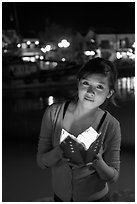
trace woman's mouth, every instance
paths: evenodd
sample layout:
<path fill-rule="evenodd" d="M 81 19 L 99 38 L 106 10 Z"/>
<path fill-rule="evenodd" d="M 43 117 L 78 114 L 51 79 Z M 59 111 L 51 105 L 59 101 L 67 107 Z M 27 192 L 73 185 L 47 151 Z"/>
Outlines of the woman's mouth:
<path fill-rule="evenodd" d="M 94 99 L 90 97 L 84 97 L 85 100 L 92 102 L 94 102 Z"/>

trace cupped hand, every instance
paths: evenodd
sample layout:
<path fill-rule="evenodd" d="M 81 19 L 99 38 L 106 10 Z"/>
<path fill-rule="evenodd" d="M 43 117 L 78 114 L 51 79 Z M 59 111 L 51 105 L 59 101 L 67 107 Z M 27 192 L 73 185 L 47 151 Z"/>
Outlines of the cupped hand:
<path fill-rule="evenodd" d="M 99 152 L 96 156 L 97 161 L 98 160 L 102 160 L 103 158 L 102 159 L 102 154 L 100 153 Z"/>
<path fill-rule="evenodd" d="M 86 165 L 80 164 L 81 165 L 74 164 L 70 162 L 69 161 L 69 165 L 74 169 L 77 169 L 82 167 Z"/>
<path fill-rule="evenodd" d="M 97 162 L 99 162 L 103 160 L 102 155 L 103 154 L 98 153 L 95 157 L 95 159 L 91 162 L 90 162 L 85 165 L 90 167 L 88 168 L 92 168 L 96 166 Z"/>

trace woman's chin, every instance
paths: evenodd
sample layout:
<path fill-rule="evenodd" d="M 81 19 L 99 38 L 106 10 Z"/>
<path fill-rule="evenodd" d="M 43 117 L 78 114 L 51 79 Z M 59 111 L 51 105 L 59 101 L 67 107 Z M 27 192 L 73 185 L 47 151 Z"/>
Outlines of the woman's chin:
<path fill-rule="evenodd" d="M 90 109 L 95 107 L 95 105 L 94 101 L 86 100 L 84 98 L 83 105 L 85 108 L 89 108 Z"/>
<path fill-rule="evenodd" d="M 84 98 L 84 101 L 92 103 L 94 103 L 94 99 L 90 98 Z"/>

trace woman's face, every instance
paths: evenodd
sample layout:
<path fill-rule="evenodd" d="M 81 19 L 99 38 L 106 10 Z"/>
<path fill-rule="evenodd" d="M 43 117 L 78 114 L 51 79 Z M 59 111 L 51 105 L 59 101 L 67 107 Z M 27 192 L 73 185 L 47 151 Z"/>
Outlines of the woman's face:
<path fill-rule="evenodd" d="M 102 74 L 91 74 L 84 78 L 79 81 L 78 90 L 78 92 L 79 102 L 82 103 L 83 106 L 87 108 L 92 109 L 96 108 L 103 104 L 106 99 L 107 98 L 108 98 L 112 95 L 114 91 L 109 89 L 109 82 L 107 77 L 106 77 Z"/>

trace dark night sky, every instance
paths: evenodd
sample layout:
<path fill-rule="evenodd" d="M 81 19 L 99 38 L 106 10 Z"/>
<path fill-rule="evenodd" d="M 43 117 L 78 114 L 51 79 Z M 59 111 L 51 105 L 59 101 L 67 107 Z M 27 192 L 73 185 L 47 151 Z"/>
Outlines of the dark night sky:
<path fill-rule="evenodd" d="M 10 20 L 11 19 L 11 13 L 13 13 L 13 16 L 17 16 L 18 22 L 18 28 L 21 34 L 24 35 L 31 30 L 37 33 L 38 32 L 44 30 L 45 26 L 46 19 L 49 19 L 49 23 L 53 22 L 66 28 L 70 27 L 82 33 L 87 32 L 90 27 L 94 27 L 96 31 L 101 32 L 107 30 L 118 33 L 134 33 L 135 25 L 135 2 L 7 2 L 2 2 L 2 28 L 5 29 L 10 28 L 12 24 Z"/>

